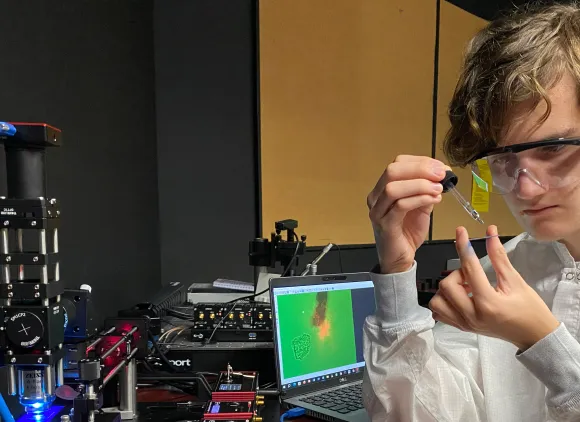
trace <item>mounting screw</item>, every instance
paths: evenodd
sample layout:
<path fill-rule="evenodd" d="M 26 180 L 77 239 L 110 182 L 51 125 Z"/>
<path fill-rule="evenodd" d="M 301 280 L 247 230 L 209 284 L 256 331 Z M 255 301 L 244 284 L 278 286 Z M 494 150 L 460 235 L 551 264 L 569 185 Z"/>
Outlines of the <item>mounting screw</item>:
<path fill-rule="evenodd" d="M 36 298 L 38 298 L 40 296 L 39 292 L 36 292 L 34 296 Z"/>
<path fill-rule="evenodd" d="M 12 357 L 14 358 L 11 358 L 10 362 L 13 363 L 17 362 L 16 361 L 16 358 Z"/>
<path fill-rule="evenodd" d="M 9 225 L 9 221 L 7 220 L 6 220 L 3 222 L 4 226 L 8 226 Z"/>
<path fill-rule="evenodd" d="M 36 257 L 33 257 L 33 262 L 38 262 L 38 256 L 34 256 Z"/>
<path fill-rule="evenodd" d="M 42 358 L 38 358 L 37 362 L 40 363 L 44 362 L 43 361 L 43 359 Z"/>
<path fill-rule="evenodd" d="M 9 298 L 12 298 L 13 297 L 13 293 L 11 292 L 9 292 L 8 295 Z"/>
<path fill-rule="evenodd" d="M 5 258 L 6 262 L 10 262 L 11 261 L 11 257 L 9 256 L 8 256 Z"/>
<path fill-rule="evenodd" d="M 32 221 L 31 224 L 31 226 L 36 226 L 37 222 L 36 221 Z"/>
<path fill-rule="evenodd" d="M 34 286 L 35 290 L 39 290 L 39 285 L 38 284 Z"/>
<path fill-rule="evenodd" d="M 12 290 L 13 289 L 13 285 L 11 284 L 12 283 L 8 284 L 8 290 Z"/>

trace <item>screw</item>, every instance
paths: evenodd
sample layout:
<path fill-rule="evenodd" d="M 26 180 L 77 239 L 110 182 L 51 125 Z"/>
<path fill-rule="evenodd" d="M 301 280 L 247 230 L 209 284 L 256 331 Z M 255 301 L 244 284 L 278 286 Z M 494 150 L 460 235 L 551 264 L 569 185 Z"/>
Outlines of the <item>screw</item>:
<path fill-rule="evenodd" d="M 50 200 L 50 204 L 54 205 L 57 201 L 56 200 L 55 198 L 51 198 Z"/>
<path fill-rule="evenodd" d="M 13 297 L 13 293 L 11 292 L 9 292 L 8 295 L 9 298 Z"/>
<path fill-rule="evenodd" d="M 40 295 L 37 291 L 34 296 L 36 298 L 38 298 Z"/>
<path fill-rule="evenodd" d="M 38 284 L 34 286 L 35 290 L 39 290 L 39 285 Z"/>
<path fill-rule="evenodd" d="M 38 358 L 37 362 L 40 363 L 44 362 L 43 361 L 43 359 L 42 358 Z"/>
<path fill-rule="evenodd" d="M 37 222 L 36 224 L 36 221 L 32 221 L 31 224 L 31 226 L 36 226 Z"/>
<path fill-rule="evenodd" d="M 9 225 L 9 221 L 7 220 L 6 220 L 3 222 L 4 226 L 8 226 Z"/>
<path fill-rule="evenodd" d="M 8 256 L 5 258 L 6 262 L 10 262 L 11 261 L 11 257 L 9 256 Z"/>
<path fill-rule="evenodd" d="M 17 362 L 16 361 L 16 358 L 12 357 L 14 358 L 11 358 L 10 362 L 13 363 Z"/>
<path fill-rule="evenodd" d="M 12 290 L 13 289 L 13 285 L 12 284 L 8 284 L 8 290 Z"/>
<path fill-rule="evenodd" d="M 33 257 L 33 262 L 38 262 L 38 256 L 34 256 L 36 257 Z"/>

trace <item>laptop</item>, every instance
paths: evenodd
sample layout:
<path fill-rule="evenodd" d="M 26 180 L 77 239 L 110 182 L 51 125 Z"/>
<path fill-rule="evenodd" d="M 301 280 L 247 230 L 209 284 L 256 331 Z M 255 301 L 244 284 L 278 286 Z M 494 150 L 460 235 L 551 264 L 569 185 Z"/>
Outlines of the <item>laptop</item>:
<path fill-rule="evenodd" d="M 273 316 L 277 377 L 282 402 L 287 408 L 300 407 L 305 409 L 307 415 L 332 422 L 337 421 L 365 422 L 370 420 L 363 406 L 361 390 L 363 374 L 365 366 L 363 355 L 363 325 L 367 316 L 375 312 L 374 287 L 368 273 L 347 274 L 325 275 L 274 278 L 270 280 L 270 297 Z"/>

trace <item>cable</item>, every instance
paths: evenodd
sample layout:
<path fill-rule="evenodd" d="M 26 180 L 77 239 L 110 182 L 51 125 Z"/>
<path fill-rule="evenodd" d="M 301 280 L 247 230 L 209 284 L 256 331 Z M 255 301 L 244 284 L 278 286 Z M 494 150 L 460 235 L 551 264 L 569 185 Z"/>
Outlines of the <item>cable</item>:
<path fill-rule="evenodd" d="M 228 312 L 224 314 L 222 318 L 214 328 L 214 329 L 211 334 L 206 340 L 205 338 L 205 344 L 209 344 L 215 334 L 217 330 L 230 313 L 234 310 L 235 306 L 239 303 L 241 299 L 237 299 Z"/>
<path fill-rule="evenodd" d="M 344 273 L 343 266 L 341 250 L 340 246 L 337 244 L 334 245 L 337 247 L 339 254 L 339 259 L 340 273 Z"/>
<path fill-rule="evenodd" d="M 172 372 L 180 372 L 168 359 L 164 353 L 165 352 L 162 352 L 160 347 L 158 343 L 155 339 L 153 334 L 149 329 L 148 332 L 148 336 L 155 350 L 159 355 L 161 359 L 168 367 Z"/>
<path fill-rule="evenodd" d="M 284 277 L 289 270 L 292 266 L 298 255 L 299 248 L 301 243 L 297 241 L 297 245 L 294 253 L 289 263 L 284 271 L 281 275 L 280 277 Z M 235 300 L 236 302 L 240 302 L 246 300 L 250 300 L 265 293 L 269 291 L 270 287 L 268 286 L 267 288 L 257 293 L 239 298 Z M 234 302 L 234 300 L 232 300 L 226 303 L 230 303 Z"/>
<path fill-rule="evenodd" d="M 297 407 L 288 410 L 280 416 L 280 422 L 283 422 L 285 418 L 292 418 L 304 415 L 305 413 L 305 409 L 303 408 Z"/>

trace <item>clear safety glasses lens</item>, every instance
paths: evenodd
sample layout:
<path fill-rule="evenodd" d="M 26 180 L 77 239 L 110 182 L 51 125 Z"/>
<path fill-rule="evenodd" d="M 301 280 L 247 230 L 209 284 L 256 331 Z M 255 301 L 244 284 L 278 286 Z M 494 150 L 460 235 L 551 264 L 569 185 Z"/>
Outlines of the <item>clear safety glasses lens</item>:
<path fill-rule="evenodd" d="M 471 164 L 474 180 L 479 188 L 486 191 L 502 195 L 509 193 L 515 189 L 518 183 L 522 183 L 522 178 L 527 178 L 527 181 L 533 183 L 546 190 L 562 188 L 580 182 L 580 145 L 551 145 L 530 149 L 516 153 L 508 152 L 490 155 L 475 161 Z"/>

